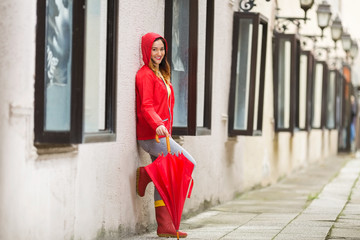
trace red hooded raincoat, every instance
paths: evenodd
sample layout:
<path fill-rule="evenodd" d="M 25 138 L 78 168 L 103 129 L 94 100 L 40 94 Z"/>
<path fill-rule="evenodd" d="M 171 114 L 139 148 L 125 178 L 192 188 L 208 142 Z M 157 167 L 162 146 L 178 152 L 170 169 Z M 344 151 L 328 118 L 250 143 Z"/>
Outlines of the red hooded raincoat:
<path fill-rule="evenodd" d="M 153 71 L 149 67 L 149 63 L 151 60 L 151 55 L 152 45 L 155 39 L 162 37 L 158 34 L 154 33 L 148 33 L 142 37 L 141 47 L 144 64 L 136 75 L 136 100 L 137 128 L 137 140 L 147 140 L 155 138 L 156 130 L 157 126 L 163 125 L 167 128 L 171 136 L 172 131 L 173 119 L 174 95 L 172 85 L 170 84 L 171 93 L 169 98 L 165 83 L 161 78 L 157 77 Z M 166 42 L 166 52 L 167 54 L 168 47 Z"/>

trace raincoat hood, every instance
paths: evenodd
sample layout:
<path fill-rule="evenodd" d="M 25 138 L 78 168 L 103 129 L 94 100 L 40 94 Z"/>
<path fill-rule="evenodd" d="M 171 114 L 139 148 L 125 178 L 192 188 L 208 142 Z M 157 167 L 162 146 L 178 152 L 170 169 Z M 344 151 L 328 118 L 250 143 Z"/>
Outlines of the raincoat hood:
<path fill-rule="evenodd" d="M 166 48 L 165 56 L 166 56 L 168 49 L 167 43 L 165 39 L 160 35 L 159 34 L 150 32 L 151 33 L 148 33 L 143 36 L 142 37 L 141 45 L 144 64 L 148 66 L 151 59 L 151 50 L 154 40 L 160 37 L 165 40 L 165 50 Z"/>

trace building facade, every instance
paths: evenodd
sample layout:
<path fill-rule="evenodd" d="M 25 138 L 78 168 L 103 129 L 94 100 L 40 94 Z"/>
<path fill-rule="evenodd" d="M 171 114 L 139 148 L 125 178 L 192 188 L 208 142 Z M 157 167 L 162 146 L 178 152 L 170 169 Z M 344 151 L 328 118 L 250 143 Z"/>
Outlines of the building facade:
<path fill-rule="evenodd" d="M 146 196 L 140 199 L 135 192 L 136 168 L 151 163 L 150 157 L 137 145 L 136 136 L 135 95 L 135 73 L 143 65 L 140 47 L 141 36 L 148 32 L 156 32 L 165 36 L 169 44 L 169 61 L 172 66 L 172 78 L 176 99 L 174 122 L 174 138 L 197 160 L 192 197 L 185 202 L 184 215 L 196 214 L 209 207 L 232 199 L 239 194 L 258 186 L 266 186 L 295 171 L 334 156 L 340 151 L 351 151 L 351 141 L 355 141 L 351 134 L 351 123 L 358 121 L 356 112 L 359 60 L 345 52 L 339 40 L 334 47 L 329 26 L 324 29 L 324 37 L 320 38 L 316 10 L 323 1 L 317 1 L 307 13 L 309 20 L 294 22 L 275 17 L 303 17 L 304 13 L 298 0 L 257 0 L 254 8 L 248 14 L 238 7 L 245 1 L 223 0 L 120 0 L 88 1 L 54 0 L 3 0 L 0 4 L 0 60 L 1 103 L 0 115 L 0 239 L 75 239 L 116 239 L 154 229 L 153 187 L 148 187 Z M 353 39 L 359 38 L 360 32 L 352 23 L 358 21 L 354 10 L 359 3 L 355 1 L 331 0 L 332 23 L 338 14 Z M 351 115 L 352 95 L 355 109 Z"/>

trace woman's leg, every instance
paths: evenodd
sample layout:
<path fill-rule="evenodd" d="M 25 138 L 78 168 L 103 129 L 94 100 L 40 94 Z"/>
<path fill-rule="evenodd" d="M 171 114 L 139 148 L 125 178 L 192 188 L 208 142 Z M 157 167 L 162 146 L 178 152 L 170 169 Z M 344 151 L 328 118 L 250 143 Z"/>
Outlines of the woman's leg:
<path fill-rule="evenodd" d="M 166 143 L 166 138 L 160 138 L 160 143 L 156 143 L 155 139 L 147 140 L 140 140 L 138 141 L 140 146 L 147 152 L 152 156 L 156 157 L 160 155 L 161 154 L 168 155 Z M 181 146 L 177 143 L 170 137 L 170 139 L 169 137 L 170 143 L 171 153 L 178 155 L 179 152 L 182 152 L 184 156 L 196 166 L 196 162 L 192 156 Z"/>
<path fill-rule="evenodd" d="M 157 232 L 158 236 L 163 237 L 176 237 L 176 231 L 171 219 L 170 215 L 161 197 L 156 188 L 155 189 L 154 194 L 155 206 L 156 220 L 158 224 Z M 154 140 L 138 140 L 139 144 L 144 150 L 150 154 L 152 161 L 155 161 L 159 155 L 163 154 L 166 155 L 168 154 L 166 142 L 166 138 L 160 138 L 160 143 L 158 143 Z M 171 152 L 176 154 L 177 156 L 179 152 L 182 152 L 185 157 L 189 160 L 196 166 L 196 163 L 192 156 L 183 148 L 170 137 L 170 144 Z M 186 233 L 179 231 L 179 235 L 182 239 L 188 235 Z"/>
<path fill-rule="evenodd" d="M 162 199 L 157 189 L 156 188 L 155 186 L 154 193 L 154 200 L 155 202 L 161 200 L 162 200 Z M 150 156 L 152 160 L 152 162 L 156 160 L 157 157 L 155 156 L 150 155 Z"/>
<path fill-rule="evenodd" d="M 166 138 L 160 138 L 160 143 L 156 143 L 155 139 L 147 140 L 138 140 L 139 144 L 144 150 L 150 154 L 152 161 L 155 161 L 157 157 L 161 154 L 167 155 L 168 154 L 166 142 Z M 170 137 L 169 140 L 170 140 L 170 144 L 171 152 L 176 154 L 177 156 L 179 152 L 182 152 L 186 158 L 190 161 L 196 166 L 196 162 L 192 156 L 183 148 Z M 156 188 L 155 187 L 154 195 L 154 199 L 155 201 L 162 200 Z"/>

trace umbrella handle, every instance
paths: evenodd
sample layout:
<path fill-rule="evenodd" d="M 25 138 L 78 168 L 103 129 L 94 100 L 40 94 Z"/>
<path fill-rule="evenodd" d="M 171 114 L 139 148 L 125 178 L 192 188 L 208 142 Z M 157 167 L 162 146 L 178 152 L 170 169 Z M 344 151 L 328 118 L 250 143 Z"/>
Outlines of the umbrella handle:
<path fill-rule="evenodd" d="M 170 137 L 166 136 L 166 140 L 167 148 L 168 153 L 171 153 L 170 142 L 169 138 Z M 159 137 L 156 133 L 155 138 L 156 142 L 159 143 L 160 143 Z"/>

